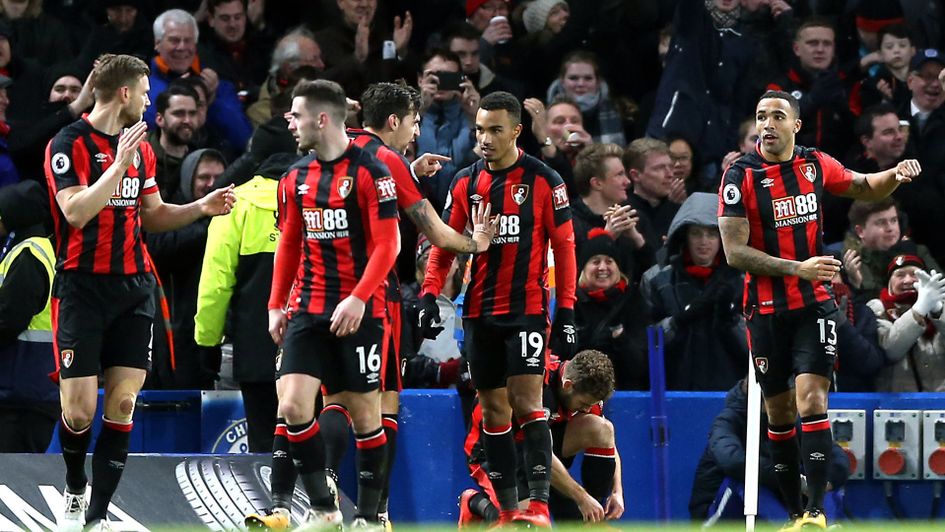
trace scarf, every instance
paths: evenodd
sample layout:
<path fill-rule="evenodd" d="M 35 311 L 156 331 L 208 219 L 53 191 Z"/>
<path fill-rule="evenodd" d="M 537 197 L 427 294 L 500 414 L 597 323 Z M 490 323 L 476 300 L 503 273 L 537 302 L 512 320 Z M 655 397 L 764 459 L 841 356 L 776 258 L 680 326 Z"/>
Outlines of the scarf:
<path fill-rule="evenodd" d="M 582 112 L 587 112 L 596 108 L 600 102 L 601 96 L 601 92 L 600 89 L 594 93 L 589 93 L 581 95 L 577 95 L 572 98 Z"/>
<path fill-rule="evenodd" d="M 900 315 L 900 307 L 907 306 L 911 307 L 916 301 L 918 295 L 916 291 L 907 291 L 897 295 L 893 295 L 889 293 L 888 288 L 882 288 L 880 295 L 880 299 L 888 316 L 892 319 L 897 319 Z M 936 330 L 930 319 L 926 319 L 926 329 L 922 336 L 927 339 L 934 337 Z"/>
<path fill-rule="evenodd" d="M 705 0 L 705 7 L 712 19 L 714 28 L 719 30 L 732 28 L 738 24 L 741 16 L 741 7 L 740 5 L 729 11 L 722 11 L 716 7 L 713 0 Z"/>
<path fill-rule="evenodd" d="M 596 302 L 601 303 L 611 300 L 625 292 L 627 288 L 627 283 L 625 279 L 620 279 L 615 285 L 607 289 L 598 289 L 586 291 L 588 298 Z"/>
<path fill-rule="evenodd" d="M 701 266 L 694 264 L 688 249 L 683 249 L 683 255 L 684 269 L 689 276 L 705 283 L 715 270 L 720 263 L 720 254 L 717 254 L 713 262 L 710 266 Z"/>
<path fill-rule="evenodd" d="M 158 55 L 154 59 L 156 66 L 161 75 L 168 77 L 177 77 L 181 75 L 170 71 L 170 68 L 164 60 Z M 194 74 L 200 74 L 201 69 L 199 57 L 195 55 L 194 60 L 188 70 Z"/>
<path fill-rule="evenodd" d="M 841 283 L 832 283 L 832 288 L 834 292 L 836 303 L 841 304 L 843 296 L 847 298 L 846 308 L 840 308 L 840 311 L 846 313 L 847 319 L 851 325 L 855 323 L 854 318 L 853 295 L 849 287 L 845 283 L 839 282 Z"/>

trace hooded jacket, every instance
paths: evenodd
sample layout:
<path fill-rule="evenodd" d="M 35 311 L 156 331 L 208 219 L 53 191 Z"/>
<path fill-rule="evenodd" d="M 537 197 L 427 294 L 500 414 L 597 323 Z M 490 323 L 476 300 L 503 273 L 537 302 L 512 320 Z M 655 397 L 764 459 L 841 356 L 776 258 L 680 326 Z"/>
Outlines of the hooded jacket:
<path fill-rule="evenodd" d="M 642 277 L 641 290 L 652 320 L 657 321 L 664 331 L 667 380 L 667 388 L 678 390 L 726 390 L 743 375 L 748 352 L 744 321 L 739 314 L 743 280 L 741 273 L 727 265 L 720 244 L 717 267 L 704 282 L 687 273 L 684 255 L 687 231 L 690 225 L 718 227 L 716 212 L 718 200 L 715 194 L 693 193 L 682 205 L 670 225 L 667 238 L 668 263 L 651 267 Z M 701 316 L 684 320 L 680 317 L 700 298 L 714 299 L 711 310 Z"/>
<path fill-rule="evenodd" d="M 207 242 L 207 251 L 203 257 L 194 323 L 194 338 L 200 346 L 215 346 L 221 344 L 225 333 L 233 344 L 233 374 L 236 382 L 273 382 L 276 348 L 269 334 L 267 305 L 270 293 L 274 255 L 279 239 L 279 232 L 275 224 L 277 208 L 277 190 L 279 177 L 299 157 L 293 154 L 281 153 L 268 158 L 250 181 L 233 189 L 237 200 L 230 215 L 214 218 L 210 223 Z"/>
<path fill-rule="evenodd" d="M 182 388 L 205 388 L 211 385 L 208 375 L 202 374 L 200 350 L 193 340 L 194 316 L 196 312 L 197 289 L 200 276 L 200 266 L 207 243 L 207 230 L 210 218 L 202 218 L 192 223 L 173 231 L 147 235 L 147 246 L 155 263 L 163 285 L 164 292 L 170 305 L 174 342 L 176 366 L 173 380 L 176 386 Z M 180 176 L 180 187 L 174 198 L 174 203 L 185 204 L 194 201 L 192 186 L 194 173 L 201 158 L 212 149 L 195 150 L 187 155 L 181 163 Z M 163 335 L 154 335 L 154 358 L 158 373 L 167 367 L 162 363 L 167 355 Z M 163 317 L 156 312 L 155 330 L 161 330 Z"/>
<path fill-rule="evenodd" d="M 703 519 L 725 477 L 729 477 L 742 481 L 744 477 L 747 433 L 747 391 L 742 389 L 742 382 L 738 382 L 727 393 L 724 407 L 714 419 L 706 448 L 697 466 L 689 504 L 690 515 L 695 519 Z M 761 486 L 776 493 L 780 493 L 766 434 L 767 428 L 767 416 L 763 411 L 760 427 L 762 432 L 759 459 L 759 479 Z M 836 490 L 845 484 L 850 472 L 849 458 L 837 444 L 833 442 L 828 480 Z M 802 430 L 797 430 L 799 437 L 803 437 Z"/>

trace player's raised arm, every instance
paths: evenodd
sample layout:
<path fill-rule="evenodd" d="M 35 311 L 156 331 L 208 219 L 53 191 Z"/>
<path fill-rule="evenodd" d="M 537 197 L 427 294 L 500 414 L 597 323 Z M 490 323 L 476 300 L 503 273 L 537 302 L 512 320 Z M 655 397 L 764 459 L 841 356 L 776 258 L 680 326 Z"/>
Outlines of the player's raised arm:
<path fill-rule="evenodd" d="M 896 167 L 884 171 L 868 174 L 852 172 L 852 180 L 849 187 L 839 195 L 859 200 L 876 201 L 886 198 L 901 184 L 909 183 L 921 173 L 921 167 L 918 161 L 914 159 L 908 159 L 898 163 Z"/>
<path fill-rule="evenodd" d="M 429 201 L 423 199 L 404 211 L 419 231 L 425 235 L 434 246 L 445 249 L 454 253 L 482 253 L 488 249 L 497 227 L 499 218 L 490 220 L 491 205 L 487 204 L 483 207 L 479 204 L 473 205 L 470 210 L 470 217 L 473 228 L 472 237 L 464 235 L 462 229 L 456 230 L 439 218 Z"/>
<path fill-rule="evenodd" d="M 447 205 L 443 213 L 443 217 L 451 228 L 456 232 L 463 231 L 469 220 L 469 201 L 467 189 L 469 181 L 469 175 L 463 172 L 457 175 L 449 194 Z M 432 295 L 434 300 L 439 295 L 455 256 L 453 251 L 434 245 L 430 253 L 425 276 L 421 292 L 421 299 L 428 294 Z"/>

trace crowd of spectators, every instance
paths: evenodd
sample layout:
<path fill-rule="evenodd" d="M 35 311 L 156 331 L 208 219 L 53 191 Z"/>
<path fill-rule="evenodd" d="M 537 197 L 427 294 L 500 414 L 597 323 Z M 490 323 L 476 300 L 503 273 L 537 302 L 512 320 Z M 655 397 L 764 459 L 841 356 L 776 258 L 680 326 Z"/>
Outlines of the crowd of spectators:
<path fill-rule="evenodd" d="M 0 0 L 0 187 L 30 181 L 46 188 L 42 157 L 49 138 L 91 108 L 95 80 L 90 68 L 101 53 L 137 54 L 150 64 L 149 140 L 156 154 L 160 191 L 165 202 L 184 203 L 222 186 L 278 177 L 264 161 L 277 154 L 290 161 L 296 145 L 285 123 L 292 88 L 301 79 L 326 78 L 341 82 L 352 101 L 372 82 L 402 80 L 420 90 L 419 133 L 405 154 L 411 160 L 423 153 L 442 155 L 438 171 L 419 179 L 434 208 L 443 210 L 454 173 L 478 158 L 473 124 L 480 99 L 493 91 L 507 91 L 520 98 L 526 111 L 518 145 L 560 172 L 571 196 L 579 271 L 577 314 L 580 348 L 600 349 L 613 359 L 619 390 L 648 387 L 645 327 L 656 324 L 665 331 L 668 388 L 680 390 L 729 390 L 743 376 L 747 346 L 741 305 L 742 274 L 725 264 L 714 207 L 721 175 L 736 158 L 755 149 L 754 104 L 765 89 L 780 88 L 799 98 L 803 123 L 797 143 L 819 148 L 858 172 L 883 170 L 910 156 L 921 161 L 923 175 L 888 201 L 868 205 L 833 197 L 823 202 L 824 242 L 846 265 L 834 285 L 842 316 L 836 391 L 945 390 L 945 371 L 933 363 L 941 350 L 941 299 L 933 273 L 945 259 L 945 89 L 945 13 L 942 0 L 437 0 Z M 208 244 L 221 242 L 205 221 L 147 240 L 162 280 L 174 334 L 174 370 L 165 335 L 155 334 L 155 367 L 149 387 L 213 388 L 220 367 L 219 339 L 237 337 L 235 310 L 222 326 L 198 323 L 198 293 L 208 274 Z M 440 338 L 429 340 L 404 334 L 408 385 L 469 387 L 462 358 L 462 257 L 451 287 L 440 296 L 441 315 L 450 317 Z M 427 243 L 404 246 L 399 267 L 405 285 L 422 280 Z M 896 258 L 931 275 L 933 288 L 917 288 L 915 275 L 900 284 Z M 242 372 L 246 362 L 237 359 L 237 379 L 248 385 L 269 376 Z M 412 323 L 411 290 L 405 287 L 405 323 Z M 350 126 L 360 125 L 353 101 Z M 166 326 L 160 312 L 154 330 Z"/>

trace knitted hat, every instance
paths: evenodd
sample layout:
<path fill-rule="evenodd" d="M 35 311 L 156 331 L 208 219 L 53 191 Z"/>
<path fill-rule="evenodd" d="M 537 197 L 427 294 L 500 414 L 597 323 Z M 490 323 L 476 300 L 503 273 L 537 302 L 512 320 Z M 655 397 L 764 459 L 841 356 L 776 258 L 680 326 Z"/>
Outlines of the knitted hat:
<path fill-rule="evenodd" d="M 887 0 L 863 0 L 855 10 L 856 16 L 856 27 L 864 31 L 874 32 L 878 32 L 888 25 L 896 23 L 903 23 L 904 21 L 902 9 L 899 2 Z"/>
<path fill-rule="evenodd" d="M 618 250 L 614 239 L 605 229 L 597 227 L 592 229 L 588 232 L 586 240 L 579 247 L 578 268 L 582 269 L 593 256 L 600 255 L 605 255 L 610 257 L 619 264 Z"/>
<path fill-rule="evenodd" d="M 915 266 L 925 271 L 926 267 L 924 260 L 915 255 L 900 254 L 893 258 L 888 265 L 887 270 L 887 283 L 895 270 L 908 266 Z"/>
<path fill-rule="evenodd" d="M 467 18 L 472 16 L 475 11 L 489 0 L 466 0 L 466 14 Z M 508 3 L 509 0 L 504 0 Z"/>
<path fill-rule="evenodd" d="M 523 13 L 523 22 L 528 33 L 536 33 L 542 31 L 546 26 L 548 17 L 554 7 L 561 3 L 567 5 L 566 0 L 533 0 L 525 9 Z"/>

